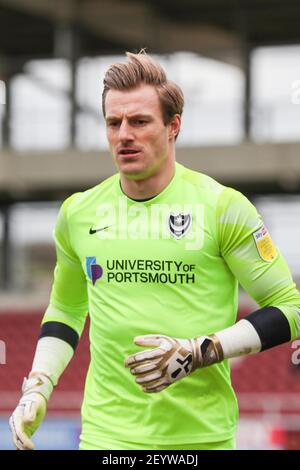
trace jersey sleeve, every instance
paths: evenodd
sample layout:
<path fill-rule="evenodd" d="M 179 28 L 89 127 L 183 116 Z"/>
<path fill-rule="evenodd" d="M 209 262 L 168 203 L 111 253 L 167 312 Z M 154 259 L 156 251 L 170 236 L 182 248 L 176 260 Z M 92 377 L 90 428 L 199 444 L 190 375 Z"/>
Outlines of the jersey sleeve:
<path fill-rule="evenodd" d="M 300 335 L 300 295 L 293 280 L 287 264 L 281 253 L 274 244 L 269 233 L 256 209 L 245 196 L 231 188 L 225 188 L 219 197 L 217 209 L 217 230 L 219 241 L 220 251 L 228 266 L 242 286 L 261 307 L 270 306 L 276 307 L 281 310 L 288 320 L 291 332 L 291 340 Z"/>
<path fill-rule="evenodd" d="M 74 198 L 78 194 L 74 194 L 64 202 L 60 209 L 56 224 L 54 231 L 54 236 L 57 260 L 54 272 L 54 280 L 51 293 L 49 305 L 45 313 L 42 323 L 52 321 L 61 322 L 71 327 L 80 335 L 83 329 L 88 310 L 88 300 L 86 280 L 80 261 L 73 249 L 71 244 L 68 223 L 68 209 Z"/>

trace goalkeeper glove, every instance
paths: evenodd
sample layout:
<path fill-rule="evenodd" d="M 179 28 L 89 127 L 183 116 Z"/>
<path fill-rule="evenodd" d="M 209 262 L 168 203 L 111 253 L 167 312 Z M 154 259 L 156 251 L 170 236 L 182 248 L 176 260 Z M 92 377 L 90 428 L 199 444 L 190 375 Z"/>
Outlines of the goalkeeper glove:
<path fill-rule="evenodd" d="M 37 429 L 45 417 L 48 401 L 53 389 L 53 384 L 47 375 L 40 373 L 31 373 L 28 379 L 25 378 L 23 383 L 22 390 L 23 394 L 9 421 L 12 434 L 13 442 L 18 450 L 34 450 L 34 444 L 31 439 L 31 437 Z"/>
<path fill-rule="evenodd" d="M 134 339 L 135 344 L 142 346 L 156 346 L 156 349 L 148 350 L 143 351 L 130 356 L 125 360 L 125 367 L 129 367 L 132 374 L 136 376 L 136 382 L 141 385 L 144 392 L 158 392 L 164 389 L 174 382 L 184 378 L 196 369 L 205 367 L 221 361 L 224 359 L 222 347 L 218 339 L 215 335 L 209 336 L 202 336 L 192 339 L 179 339 L 161 335 L 147 335 L 143 336 L 139 336 Z"/>

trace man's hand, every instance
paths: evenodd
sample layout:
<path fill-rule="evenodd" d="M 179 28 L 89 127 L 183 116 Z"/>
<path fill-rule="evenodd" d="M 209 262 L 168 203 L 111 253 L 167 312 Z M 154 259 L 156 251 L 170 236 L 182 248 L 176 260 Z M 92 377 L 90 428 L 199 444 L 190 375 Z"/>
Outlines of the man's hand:
<path fill-rule="evenodd" d="M 141 385 L 145 392 L 160 392 L 174 382 L 185 377 L 198 368 L 205 367 L 223 360 L 223 355 L 222 348 L 216 336 L 203 336 L 192 339 L 179 339 L 161 335 L 146 335 L 144 336 L 139 336 L 134 339 L 135 344 L 142 346 L 155 346 L 157 349 L 146 350 L 130 356 L 125 361 L 125 367 L 129 367 L 132 374 L 136 376 L 136 382 Z"/>
<path fill-rule="evenodd" d="M 46 413 L 47 403 L 53 389 L 53 386 L 49 378 L 43 374 L 39 374 L 33 376 L 28 379 L 24 379 L 23 387 L 22 388 L 23 394 L 20 401 L 9 420 L 13 441 L 18 450 L 34 450 L 34 444 L 31 439 L 31 437 L 40 425 Z"/>

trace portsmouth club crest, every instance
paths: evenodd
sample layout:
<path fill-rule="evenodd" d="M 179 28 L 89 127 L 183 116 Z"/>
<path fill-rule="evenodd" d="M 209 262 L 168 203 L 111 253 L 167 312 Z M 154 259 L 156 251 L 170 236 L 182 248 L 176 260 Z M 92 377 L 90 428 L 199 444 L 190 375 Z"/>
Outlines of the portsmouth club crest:
<path fill-rule="evenodd" d="M 180 239 L 184 236 L 186 235 L 190 228 L 192 223 L 192 216 L 189 212 L 189 214 L 182 214 L 178 213 L 180 214 L 170 214 L 168 221 L 168 226 L 171 233 L 176 239 Z"/>

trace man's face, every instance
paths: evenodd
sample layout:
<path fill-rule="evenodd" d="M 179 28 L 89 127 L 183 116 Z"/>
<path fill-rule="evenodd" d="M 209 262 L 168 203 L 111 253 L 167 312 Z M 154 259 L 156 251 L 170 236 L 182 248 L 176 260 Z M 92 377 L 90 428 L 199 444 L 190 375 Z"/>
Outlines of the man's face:
<path fill-rule="evenodd" d="M 170 146 L 173 141 L 175 132 L 174 124 L 165 125 L 163 121 L 158 95 L 154 87 L 150 85 L 143 85 L 132 90 L 110 90 L 107 94 L 105 103 L 107 136 L 112 155 L 120 172 L 121 173 L 131 179 L 143 179 L 152 176 L 161 170 L 165 165 L 172 164 Z M 177 116 L 177 127 L 181 121 Z"/>

